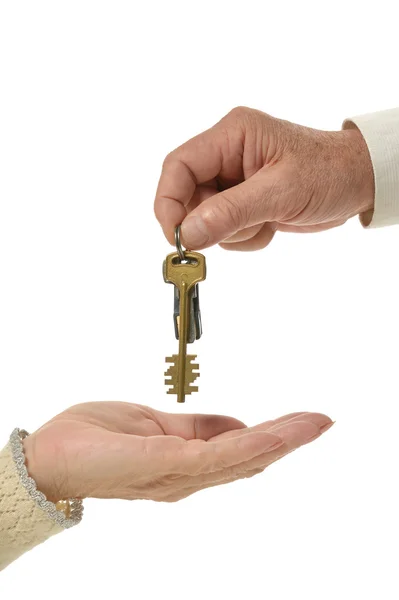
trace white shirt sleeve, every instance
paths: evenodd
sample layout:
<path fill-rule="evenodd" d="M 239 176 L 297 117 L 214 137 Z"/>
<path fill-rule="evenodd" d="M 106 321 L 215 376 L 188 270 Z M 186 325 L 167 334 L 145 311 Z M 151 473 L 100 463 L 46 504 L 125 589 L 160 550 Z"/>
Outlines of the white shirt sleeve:
<path fill-rule="evenodd" d="M 362 134 L 368 147 L 373 165 L 375 186 L 375 201 L 373 217 L 368 227 L 378 227 L 399 224 L 399 108 L 368 114 L 346 119 L 343 125 L 344 129 L 350 127 L 352 123 L 356 125 Z"/>

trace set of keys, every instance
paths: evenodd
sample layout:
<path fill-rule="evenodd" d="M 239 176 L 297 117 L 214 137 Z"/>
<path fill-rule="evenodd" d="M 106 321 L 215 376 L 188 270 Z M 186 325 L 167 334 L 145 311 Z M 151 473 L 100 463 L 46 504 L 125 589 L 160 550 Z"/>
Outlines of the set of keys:
<path fill-rule="evenodd" d="M 187 345 L 201 338 L 202 332 L 201 314 L 200 312 L 198 283 L 206 279 L 206 266 L 205 257 L 198 252 L 184 251 L 181 246 L 180 235 L 180 225 L 175 230 L 176 251 L 168 255 L 163 264 L 163 274 L 165 282 L 174 284 L 174 316 L 175 336 L 179 343 L 178 353 L 166 358 L 166 363 L 171 363 L 165 374 L 165 384 L 170 387 L 166 393 L 177 395 L 177 402 L 185 402 L 185 396 L 197 391 L 199 387 L 193 385 L 199 374 L 199 365 L 195 363 L 196 355 L 187 354 Z"/>

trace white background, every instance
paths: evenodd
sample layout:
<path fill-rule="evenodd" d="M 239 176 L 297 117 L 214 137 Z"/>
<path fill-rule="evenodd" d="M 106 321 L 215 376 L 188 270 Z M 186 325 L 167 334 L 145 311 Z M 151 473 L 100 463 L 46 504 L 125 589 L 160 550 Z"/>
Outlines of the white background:
<path fill-rule="evenodd" d="M 163 383 L 164 357 L 176 349 L 171 318 L 173 290 L 162 281 L 161 264 L 169 248 L 153 215 L 153 197 L 165 153 L 215 122 L 236 105 L 253 106 L 279 117 L 318 128 L 339 129 L 344 117 L 398 105 L 396 3 L 284 1 L 110 1 L 28 2 L 1 0 L 0 5 L 0 438 L 4 444 L 15 425 L 32 431 L 69 405 L 89 400 L 117 399 L 147 404 L 163 410 L 178 411 L 173 397 L 166 395 Z M 251 424 L 300 409 L 328 413 L 337 423 L 325 436 L 250 480 L 206 491 L 177 504 L 165 505 L 147 502 L 87 501 L 84 524 L 43 544 L 6 569 L 0 576 L 0 597 L 68 598 L 265 599 L 397 598 L 397 516 L 398 338 L 398 228 L 365 232 L 356 219 L 336 231 L 305 236 L 280 234 L 264 252 L 239 255 L 216 248 L 206 251 L 209 279 L 200 287 L 205 336 L 196 346 L 201 367 L 200 393 L 189 398 L 182 410 L 230 414 Z"/>

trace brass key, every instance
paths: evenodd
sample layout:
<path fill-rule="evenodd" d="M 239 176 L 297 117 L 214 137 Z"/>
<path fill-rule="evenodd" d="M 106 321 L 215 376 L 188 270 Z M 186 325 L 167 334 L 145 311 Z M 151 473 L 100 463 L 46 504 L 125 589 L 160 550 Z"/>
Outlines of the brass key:
<path fill-rule="evenodd" d="M 165 374 L 165 384 L 171 386 L 167 394 L 177 394 L 177 402 L 185 402 L 185 396 L 197 391 L 199 387 L 191 385 L 199 375 L 198 364 L 192 363 L 197 355 L 187 355 L 187 346 L 190 329 L 190 318 L 191 294 L 195 285 L 206 278 L 206 265 L 205 258 L 201 253 L 185 251 L 182 259 L 181 252 L 177 251 L 167 256 L 164 262 L 163 269 L 164 281 L 175 285 L 179 292 L 179 317 L 178 322 L 179 344 L 179 354 L 166 358 L 166 362 L 171 364 Z"/>

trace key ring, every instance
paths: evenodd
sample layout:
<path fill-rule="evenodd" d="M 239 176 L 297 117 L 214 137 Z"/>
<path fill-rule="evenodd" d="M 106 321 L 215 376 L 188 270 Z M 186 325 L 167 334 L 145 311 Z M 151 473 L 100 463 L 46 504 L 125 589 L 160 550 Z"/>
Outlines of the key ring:
<path fill-rule="evenodd" d="M 177 251 L 179 255 L 180 260 L 183 261 L 185 260 L 185 254 L 181 244 L 180 235 L 180 225 L 178 225 L 175 229 L 175 243 Z"/>

